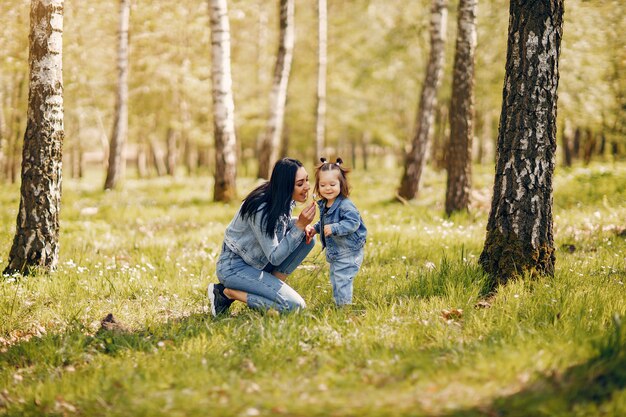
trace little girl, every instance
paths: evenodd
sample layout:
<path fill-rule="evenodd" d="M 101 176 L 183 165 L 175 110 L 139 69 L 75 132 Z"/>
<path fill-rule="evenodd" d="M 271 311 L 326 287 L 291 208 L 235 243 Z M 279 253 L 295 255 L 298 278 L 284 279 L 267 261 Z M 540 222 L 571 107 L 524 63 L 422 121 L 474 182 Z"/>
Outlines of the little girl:
<path fill-rule="evenodd" d="M 330 265 L 330 280 L 332 285 L 334 300 L 338 306 L 352 304 L 353 280 L 359 270 L 363 260 L 367 231 L 362 219 L 355 205 L 348 199 L 349 193 L 349 186 L 347 178 L 348 169 L 344 168 L 342 159 L 338 157 L 335 163 L 327 162 L 326 158 L 320 158 L 321 163 L 316 167 L 315 176 L 316 182 L 314 190 L 319 199 L 320 221 L 313 226 L 308 225 L 306 229 L 308 241 L 316 234 L 320 234 L 320 240 L 326 251 L 326 258 Z"/>

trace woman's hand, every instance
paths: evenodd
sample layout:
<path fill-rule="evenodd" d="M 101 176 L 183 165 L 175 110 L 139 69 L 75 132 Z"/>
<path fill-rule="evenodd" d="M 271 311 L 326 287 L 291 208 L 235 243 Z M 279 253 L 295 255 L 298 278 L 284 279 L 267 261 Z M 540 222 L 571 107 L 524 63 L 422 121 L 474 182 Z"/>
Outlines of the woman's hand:
<path fill-rule="evenodd" d="M 307 225 L 309 225 L 313 220 L 315 216 L 316 212 L 316 205 L 314 201 L 310 205 L 303 209 L 298 218 L 295 224 L 298 228 L 304 231 Z"/>
<path fill-rule="evenodd" d="M 332 235 L 332 230 L 331 225 L 325 225 L 324 228 L 324 236 L 327 237 Z"/>

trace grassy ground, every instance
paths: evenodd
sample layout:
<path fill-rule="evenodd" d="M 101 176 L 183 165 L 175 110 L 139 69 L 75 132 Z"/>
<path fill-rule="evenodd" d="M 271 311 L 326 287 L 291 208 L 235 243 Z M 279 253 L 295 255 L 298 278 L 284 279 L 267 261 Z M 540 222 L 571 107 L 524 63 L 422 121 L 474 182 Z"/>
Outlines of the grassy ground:
<path fill-rule="evenodd" d="M 61 229 L 61 258 L 57 274 L 0 280 L 0 414 L 15 416 L 65 415 L 94 416 L 387 416 L 615 416 L 626 415 L 626 331 L 622 322 L 626 313 L 626 238 L 626 164 L 558 170 L 554 198 L 557 262 L 555 278 L 510 283 L 482 308 L 475 307 L 484 292 L 484 277 L 476 262 L 483 243 L 493 168 L 477 168 L 473 212 L 448 219 L 443 217 L 444 174 L 426 171 L 419 200 L 405 206 L 391 202 L 400 172 L 354 172 L 354 199 L 369 229 L 365 263 L 355 283 L 355 305 L 346 311 L 333 308 L 327 264 L 317 248 L 289 280 L 309 304 L 306 312 L 282 316 L 255 312 L 238 305 L 229 317 L 213 320 L 207 313 L 206 285 L 215 279 L 214 271 L 223 232 L 238 206 L 211 203 L 211 178 L 127 180 L 124 191 L 101 192 L 102 177 L 64 181 Z M 0 186 L 0 265 L 5 266 L 13 235 L 19 196 L 18 186 Z M 125 329 L 99 332 L 101 319 L 112 312 Z M 240 179 L 241 196 L 253 187 L 253 180 Z"/>

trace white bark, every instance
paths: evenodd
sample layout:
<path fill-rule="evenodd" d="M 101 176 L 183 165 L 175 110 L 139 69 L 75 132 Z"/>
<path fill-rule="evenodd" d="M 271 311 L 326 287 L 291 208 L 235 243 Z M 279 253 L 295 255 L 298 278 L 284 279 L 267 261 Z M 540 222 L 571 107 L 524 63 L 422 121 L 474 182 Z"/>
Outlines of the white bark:
<path fill-rule="evenodd" d="M 232 90 L 230 32 L 226 0 L 210 0 L 212 56 L 212 84 L 213 111 L 216 163 L 214 193 L 214 201 L 230 201 L 236 197 L 236 166 L 237 160 L 235 127 L 234 118 L 234 102 Z"/>
<path fill-rule="evenodd" d="M 403 177 L 398 192 L 399 196 L 404 199 L 413 199 L 418 192 L 421 175 L 425 161 L 425 155 L 434 117 L 434 110 L 437 100 L 437 95 L 442 76 L 444 62 L 447 19 L 447 0 L 433 0 L 431 11 L 430 40 L 430 54 L 416 118 L 415 131 L 412 142 L 411 149 L 408 153 L 406 158 Z"/>
<path fill-rule="evenodd" d="M 322 156 L 325 142 L 325 127 L 326 105 L 326 90 L 327 68 L 327 0 L 318 0 L 318 72 L 317 95 L 316 120 L 316 153 L 314 156 L 314 160 L 317 164 L 318 158 Z"/>
<path fill-rule="evenodd" d="M 118 45 L 117 67 L 118 71 L 118 84 L 113 129 L 110 143 L 109 160 L 107 171 L 107 177 L 105 183 L 105 189 L 111 189 L 115 188 L 123 177 L 125 168 L 124 152 L 126 144 L 128 132 L 128 102 L 129 42 L 130 6 L 130 0 L 120 0 L 120 17 L 119 22 Z"/>
<path fill-rule="evenodd" d="M 563 19 L 563 0 L 552 0 L 548 2 L 527 3 L 521 1 L 511 2 L 511 17 L 509 25 L 508 51 L 498 138 L 496 173 L 493 196 L 484 249 L 480 257 L 480 262 L 490 276 L 495 277 L 497 283 L 503 283 L 514 275 L 520 275 L 526 272 L 553 275 L 555 258 L 553 235 L 552 204 L 552 176 L 555 164 L 556 134 L 557 90 L 559 77 L 558 66 Z"/>
<path fill-rule="evenodd" d="M 63 117 L 64 113 L 62 65 L 63 0 L 32 0 L 30 13 L 29 62 L 30 71 L 27 125 L 22 156 L 22 177 L 20 206 L 18 212 L 16 232 L 5 273 L 21 272 L 26 274 L 31 267 L 40 267 L 49 270 L 54 270 L 58 262 L 59 247 L 58 243 L 62 172 L 62 144 L 64 133 Z"/>
<path fill-rule="evenodd" d="M 262 178 L 268 178 L 271 168 L 278 158 L 279 147 L 284 125 L 284 117 L 288 83 L 292 60 L 295 40 L 294 16 L 295 0 L 280 0 L 280 29 L 279 44 L 272 88 L 270 95 L 270 105 L 268 121 L 265 135 L 262 141 L 259 158 L 259 171 L 258 176 Z"/>

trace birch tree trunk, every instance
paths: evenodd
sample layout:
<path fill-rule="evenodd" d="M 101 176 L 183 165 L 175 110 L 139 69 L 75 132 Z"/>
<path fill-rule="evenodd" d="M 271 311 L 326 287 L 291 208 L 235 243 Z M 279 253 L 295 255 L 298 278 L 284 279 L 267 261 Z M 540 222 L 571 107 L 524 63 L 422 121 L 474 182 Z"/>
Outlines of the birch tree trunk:
<path fill-rule="evenodd" d="M 431 144 L 429 148 L 431 163 L 433 168 L 438 171 L 445 169 L 447 157 L 449 141 L 449 110 L 448 106 L 443 104 L 435 106 L 434 125 L 435 127 Z"/>
<path fill-rule="evenodd" d="M 571 148 L 570 131 L 567 120 L 564 120 L 562 124 L 562 129 L 561 133 L 562 137 L 562 145 L 561 145 L 563 153 L 563 167 L 572 167 L 572 155 Z"/>
<path fill-rule="evenodd" d="M 316 151 L 313 159 L 316 165 L 323 152 L 325 141 L 325 127 L 326 105 L 326 89 L 327 67 L 327 0 L 318 0 L 318 71 L 317 94 L 316 119 Z"/>
<path fill-rule="evenodd" d="M 270 95 L 270 104 L 268 122 L 265 134 L 262 140 L 259 152 L 259 163 L 258 178 L 268 178 L 272 167 L 277 159 L 284 122 L 285 105 L 287 96 L 287 89 L 293 54 L 293 49 L 295 41 L 294 18 L 295 0 L 280 0 L 280 25 L 279 46 L 274 71 L 273 83 Z"/>
<path fill-rule="evenodd" d="M 589 127 L 585 131 L 585 140 L 583 148 L 583 162 L 586 167 L 590 162 L 593 154 L 596 147 L 596 138 L 593 132 Z"/>
<path fill-rule="evenodd" d="M 181 136 L 182 158 L 188 174 L 190 177 L 195 171 L 195 164 L 192 149 L 193 145 L 191 135 L 191 117 L 188 100 L 188 95 L 184 88 L 185 79 L 189 76 L 191 63 L 190 59 L 186 58 L 183 61 L 181 74 L 178 81 L 179 85 L 180 94 L 179 111 L 181 123 Z M 185 46 L 188 42 L 187 38 L 185 40 Z"/>
<path fill-rule="evenodd" d="M 404 167 L 404 171 L 398 191 L 398 195 L 403 199 L 409 200 L 414 198 L 417 194 L 422 171 L 425 161 L 425 155 L 434 115 L 434 109 L 436 105 L 438 89 L 441 81 L 445 54 L 445 47 L 447 12 L 447 0 L 433 0 L 431 11 L 430 36 L 430 53 L 417 114 L 415 132 L 412 142 L 411 149 L 406 156 Z"/>
<path fill-rule="evenodd" d="M 167 174 L 173 177 L 176 177 L 176 169 L 178 158 L 178 136 L 176 131 L 172 127 L 168 127 L 166 134 L 167 160 Z"/>
<path fill-rule="evenodd" d="M 150 153 L 152 157 L 152 161 L 156 170 L 157 176 L 161 177 L 167 175 L 166 158 L 166 154 L 161 148 L 157 140 L 153 134 L 148 134 L 148 144 Z"/>
<path fill-rule="evenodd" d="M 17 109 L 14 109 L 14 113 L 12 135 L 9 139 L 9 141 L 7 149 L 9 154 L 9 158 L 7 168 L 7 176 L 11 184 L 17 183 L 18 169 L 18 165 L 20 165 L 20 133 L 22 129 L 23 117 Z"/>
<path fill-rule="evenodd" d="M 471 168 L 472 160 L 471 156 L 474 118 L 474 58 L 476 46 L 476 16 L 477 0 L 460 0 L 458 14 L 458 24 L 455 56 L 453 74 L 452 93 L 450 111 L 450 138 L 447 156 L 447 182 L 445 208 L 447 216 L 456 211 L 468 210 L 471 187 Z"/>
<path fill-rule="evenodd" d="M 21 105 L 21 101 L 27 78 L 24 74 L 16 75 L 15 82 L 16 87 L 14 89 L 9 107 L 11 108 L 11 119 L 8 126 L 9 131 L 7 135 L 6 154 L 7 158 L 5 168 L 6 177 L 11 184 L 17 182 L 18 170 L 18 165 L 20 165 L 20 134 L 22 130 L 22 113 L 18 110 Z"/>
<path fill-rule="evenodd" d="M 2 181 L 4 176 L 5 151 L 4 148 L 6 125 L 4 113 L 4 92 L 0 88 L 0 181 Z"/>
<path fill-rule="evenodd" d="M 147 146 L 144 138 L 141 138 L 137 145 L 137 174 L 139 178 L 147 178 L 149 174 L 148 171 L 147 150 Z"/>
<path fill-rule="evenodd" d="M 119 183 L 123 178 L 125 168 L 124 151 L 126 143 L 128 131 L 128 81 L 129 63 L 128 59 L 129 51 L 130 0 L 120 0 L 120 17 L 119 22 L 117 66 L 118 72 L 118 85 L 114 118 L 114 123 L 110 143 L 107 173 L 104 189 L 113 189 L 117 187 Z"/>
<path fill-rule="evenodd" d="M 580 127 L 576 127 L 574 134 L 574 136 L 571 149 L 572 159 L 579 159 L 580 153 L 582 133 L 582 131 Z"/>
<path fill-rule="evenodd" d="M 83 154 L 81 139 L 81 135 L 83 122 L 82 123 L 83 116 L 79 113 L 75 118 L 76 130 L 74 135 L 75 137 L 70 147 L 70 172 L 71 178 L 82 178 L 84 169 Z"/>
<path fill-rule="evenodd" d="M 17 272 L 27 274 L 37 267 L 47 272 L 55 269 L 58 261 L 59 247 L 59 215 L 61 195 L 62 169 L 62 145 L 64 134 L 63 118 L 64 114 L 62 64 L 63 0 L 32 0 L 30 13 L 29 60 L 29 92 L 27 122 L 22 155 L 20 202 L 15 235 L 8 259 L 8 264 L 3 273 L 10 274 Z"/>
<path fill-rule="evenodd" d="M 210 15 L 212 54 L 212 90 L 215 145 L 215 154 L 216 162 L 214 180 L 214 201 L 230 202 L 236 198 L 236 178 L 237 148 L 234 119 L 234 103 L 232 90 L 231 61 L 230 32 L 226 0 L 210 0 Z"/>
<path fill-rule="evenodd" d="M 512 0 L 510 4 L 510 12 L 506 68 L 503 92 L 503 102 L 498 135 L 496 171 L 493 196 L 484 249 L 478 261 L 491 278 L 492 288 L 507 282 L 510 278 L 528 273 L 532 275 L 553 275 L 555 259 L 553 236 L 552 201 L 552 177 L 555 165 L 558 68 L 563 19 L 563 0 L 543 0 L 535 2 Z"/>
<path fill-rule="evenodd" d="M 267 53 L 266 46 L 268 42 L 269 34 L 268 22 L 269 18 L 267 8 L 263 3 L 259 3 L 256 10 L 257 16 L 256 49 L 256 55 L 255 59 L 256 69 L 256 85 L 255 96 L 259 104 L 267 99 L 267 88 L 270 73 L 266 70 Z M 255 145 L 255 150 L 259 151 L 263 143 L 265 133 L 266 125 L 262 125 L 256 132 Z M 267 108 L 259 112 L 257 117 L 260 119 L 266 118 Z M 245 162 L 246 175 L 248 175 L 248 158 L 244 156 Z M 253 152 L 254 159 L 258 161 L 258 152 Z"/>

